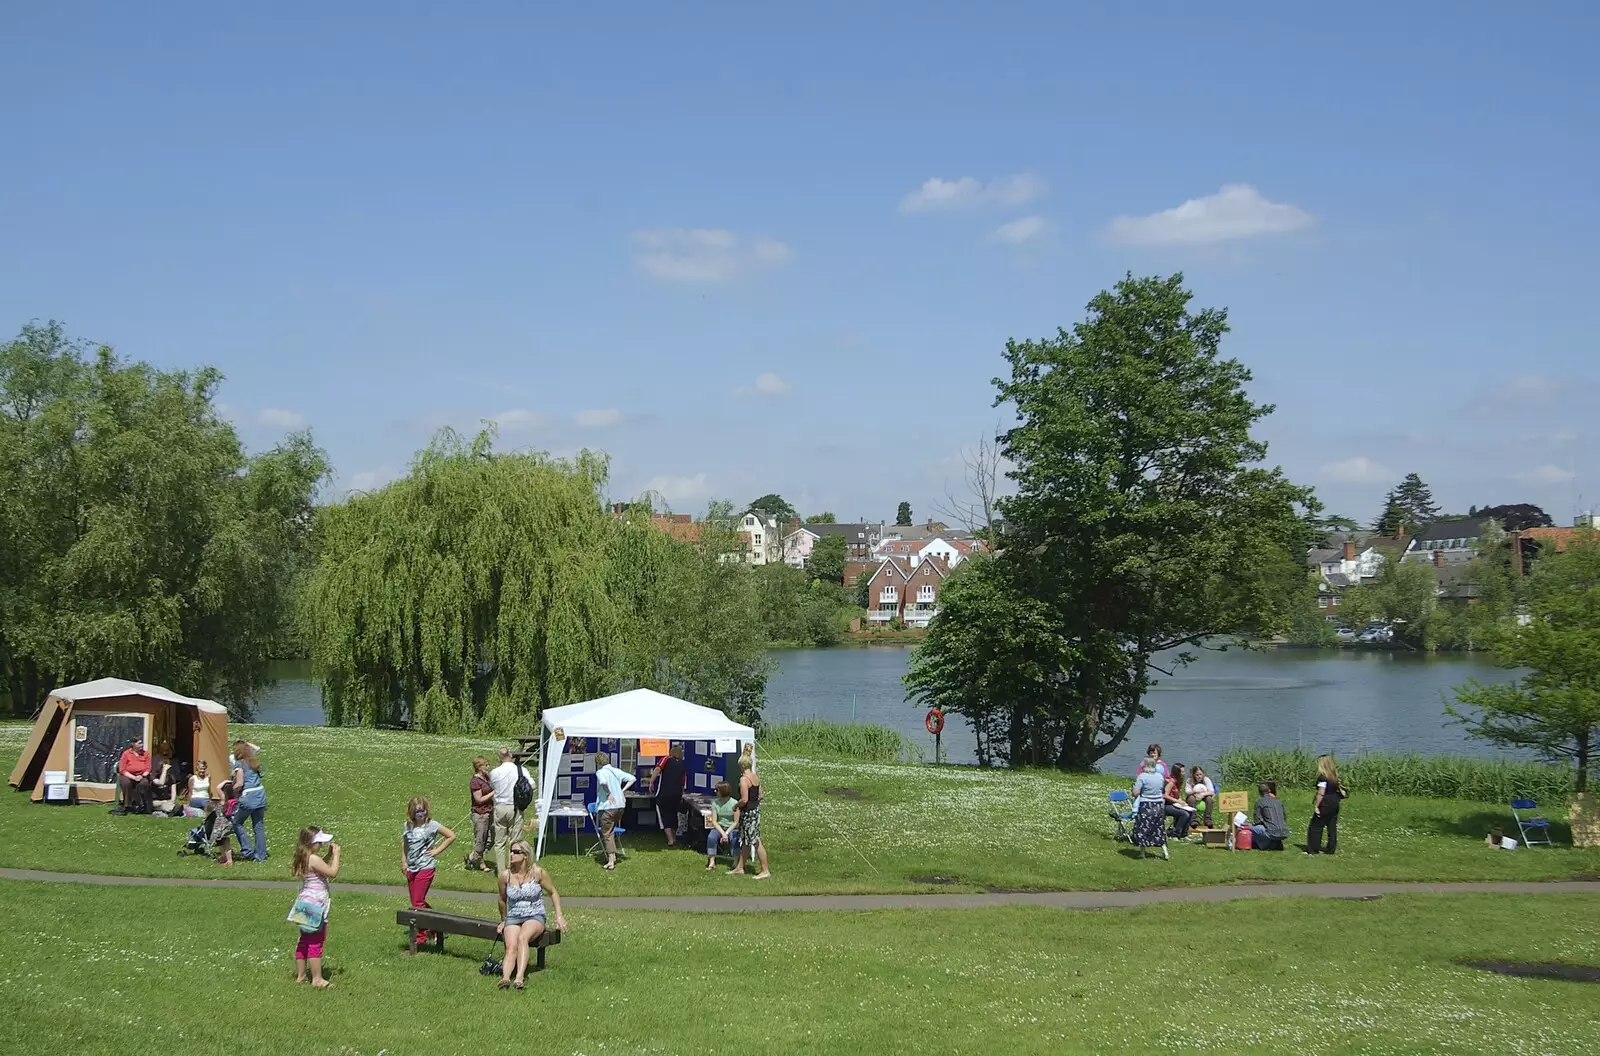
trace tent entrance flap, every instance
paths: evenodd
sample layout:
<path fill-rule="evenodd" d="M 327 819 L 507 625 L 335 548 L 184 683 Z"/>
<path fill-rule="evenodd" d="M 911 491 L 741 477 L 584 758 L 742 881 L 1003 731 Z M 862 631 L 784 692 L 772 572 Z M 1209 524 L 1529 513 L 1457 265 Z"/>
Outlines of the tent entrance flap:
<path fill-rule="evenodd" d="M 550 731 L 549 736 L 540 741 L 540 786 L 536 809 L 538 826 L 535 853 L 536 860 L 542 857 L 542 851 L 546 833 L 546 825 L 549 815 L 567 741 L 562 731 Z"/>

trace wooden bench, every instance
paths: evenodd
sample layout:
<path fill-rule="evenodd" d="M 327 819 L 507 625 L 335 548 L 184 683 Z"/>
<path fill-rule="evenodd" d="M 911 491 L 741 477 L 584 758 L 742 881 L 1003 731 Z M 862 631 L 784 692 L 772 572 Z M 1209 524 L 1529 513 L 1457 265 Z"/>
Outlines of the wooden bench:
<path fill-rule="evenodd" d="M 418 950 L 417 932 L 426 931 L 435 936 L 435 949 L 443 951 L 445 934 L 455 934 L 494 941 L 503 941 L 495 920 L 438 911 L 430 909 L 405 908 L 397 911 L 396 923 L 407 928 L 409 949 Z M 545 965 L 545 948 L 561 943 L 561 930 L 548 927 L 532 944 L 536 952 L 535 970 L 542 970 Z"/>

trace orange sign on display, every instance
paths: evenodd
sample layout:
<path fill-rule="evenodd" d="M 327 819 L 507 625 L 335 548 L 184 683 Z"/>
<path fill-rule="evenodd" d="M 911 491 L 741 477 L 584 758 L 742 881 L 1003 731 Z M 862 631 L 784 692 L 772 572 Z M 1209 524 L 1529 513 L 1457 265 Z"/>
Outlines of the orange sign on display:
<path fill-rule="evenodd" d="M 663 756 L 668 754 L 670 747 L 668 739 L 639 739 L 639 756 Z"/>

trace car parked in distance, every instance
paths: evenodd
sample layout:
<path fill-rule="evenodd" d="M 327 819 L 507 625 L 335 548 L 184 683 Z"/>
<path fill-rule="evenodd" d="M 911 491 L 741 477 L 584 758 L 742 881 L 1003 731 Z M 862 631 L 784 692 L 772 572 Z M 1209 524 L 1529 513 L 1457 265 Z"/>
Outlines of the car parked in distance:
<path fill-rule="evenodd" d="M 1387 643 L 1393 639 L 1393 631 L 1390 626 L 1381 622 L 1375 621 L 1366 626 L 1357 636 L 1357 640 L 1364 643 L 1373 644 Z"/>

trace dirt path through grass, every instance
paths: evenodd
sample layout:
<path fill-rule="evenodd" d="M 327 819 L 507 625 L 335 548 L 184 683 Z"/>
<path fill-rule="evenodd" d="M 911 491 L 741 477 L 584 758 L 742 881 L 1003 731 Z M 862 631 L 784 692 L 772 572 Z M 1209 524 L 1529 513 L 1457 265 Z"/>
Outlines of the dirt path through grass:
<path fill-rule="evenodd" d="M 604 909 L 709 912 L 852 911 L 896 909 L 971 909 L 1018 905 L 1087 910 L 1118 908 L 1165 903 L 1213 903 L 1256 898 L 1306 898 L 1369 900 L 1389 894 L 1600 894 L 1600 881 L 1551 881 L 1547 882 L 1415 882 L 1242 884 L 1130 891 L 1030 892 L 993 892 L 957 894 L 604 897 L 573 897 L 562 900 L 568 905 Z M 63 873 L 17 869 L 0 869 L 0 879 L 116 886 L 161 886 L 297 890 L 297 882 L 283 881 L 123 876 Z M 337 884 L 340 891 L 405 898 L 404 886 Z M 493 893 L 450 891 L 447 897 L 473 901 L 494 902 Z"/>

